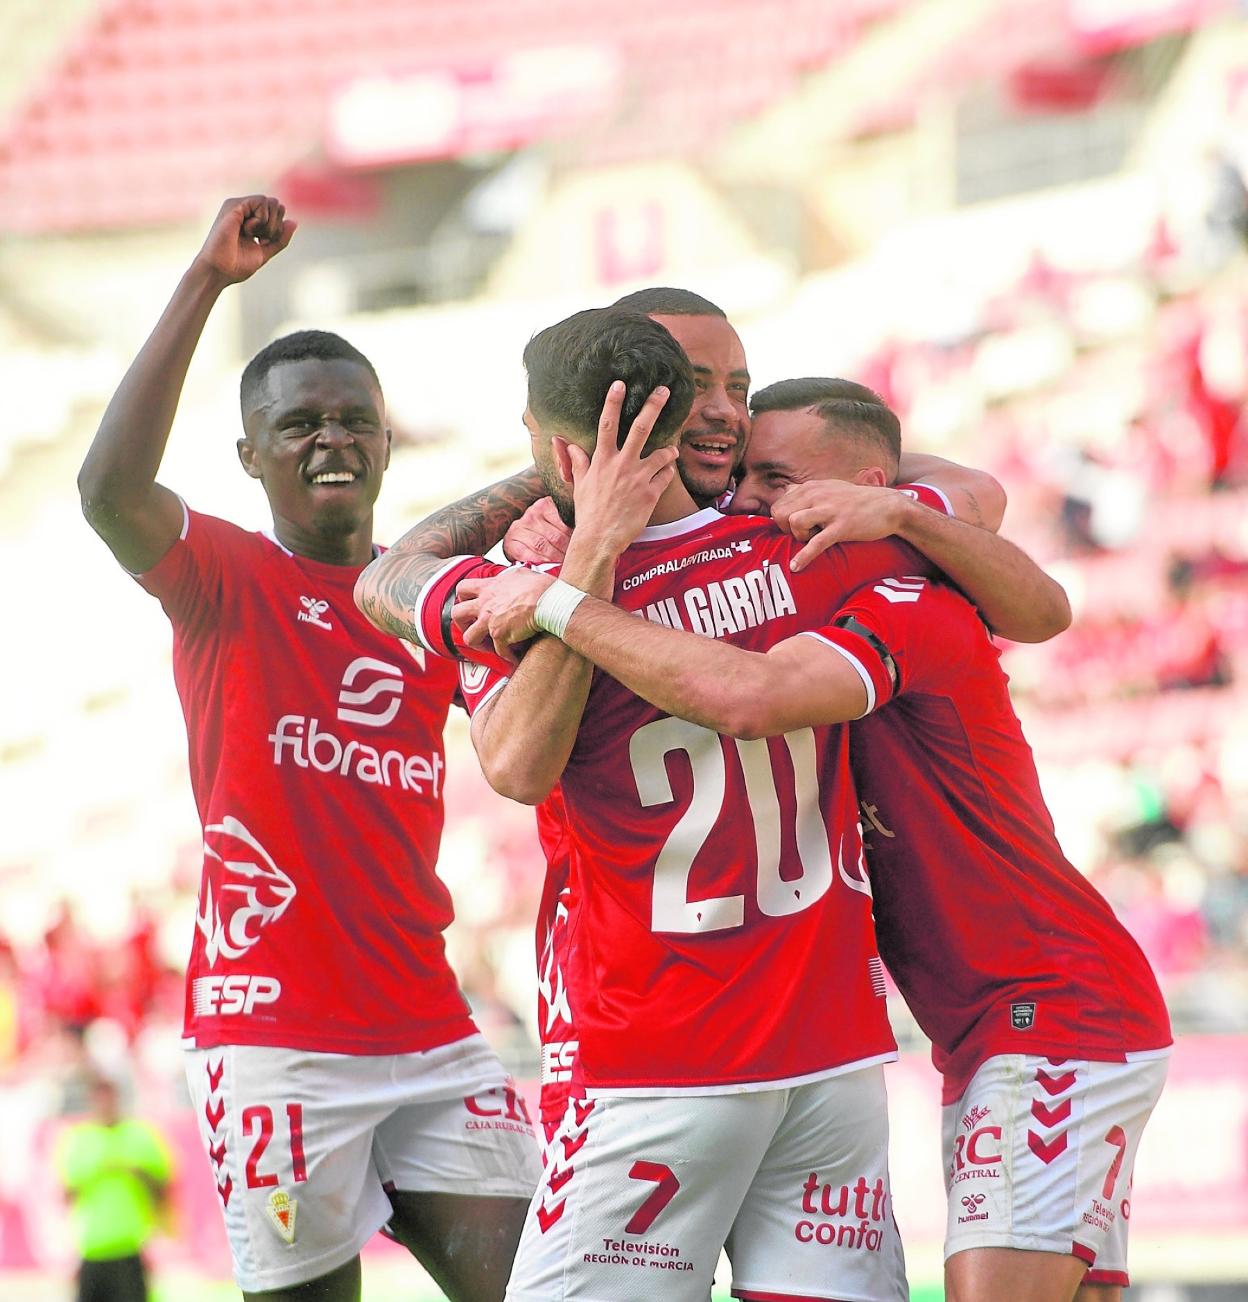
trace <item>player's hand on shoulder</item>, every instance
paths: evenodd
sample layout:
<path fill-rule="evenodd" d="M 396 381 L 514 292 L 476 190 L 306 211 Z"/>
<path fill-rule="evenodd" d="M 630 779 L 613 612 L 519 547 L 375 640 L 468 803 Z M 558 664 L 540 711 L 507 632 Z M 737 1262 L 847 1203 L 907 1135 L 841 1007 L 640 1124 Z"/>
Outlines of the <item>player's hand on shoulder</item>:
<path fill-rule="evenodd" d="M 490 577 L 464 580 L 456 588 L 456 601 L 452 611 L 452 620 L 460 630 L 467 646 L 482 649 L 492 649 L 503 659 L 516 664 L 523 646 L 539 632 L 535 617 L 536 605 L 553 580 L 550 576 L 519 566 Z"/>
<path fill-rule="evenodd" d="M 224 202 L 196 259 L 197 263 L 219 275 L 228 283 L 238 283 L 247 279 L 289 244 L 297 226 L 295 220 L 286 218 L 284 205 L 276 198 L 260 195 L 228 199 Z"/>
<path fill-rule="evenodd" d="M 503 553 L 510 561 L 532 565 L 556 563 L 563 560 L 571 534 L 569 527 L 563 523 L 553 499 L 544 497 L 534 502 L 508 529 L 503 540 Z"/>
<path fill-rule="evenodd" d="M 892 488 L 861 485 L 839 480 L 814 480 L 789 487 L 772 505 L 772 519 L 780 529 L 806 544 L 793 558 L 791 567 L 795 572 L 803 569 L 817 556 L 836 543 L 854 541 L 871 541 L 886 537 L 896 532 L 908 499 Z"/>

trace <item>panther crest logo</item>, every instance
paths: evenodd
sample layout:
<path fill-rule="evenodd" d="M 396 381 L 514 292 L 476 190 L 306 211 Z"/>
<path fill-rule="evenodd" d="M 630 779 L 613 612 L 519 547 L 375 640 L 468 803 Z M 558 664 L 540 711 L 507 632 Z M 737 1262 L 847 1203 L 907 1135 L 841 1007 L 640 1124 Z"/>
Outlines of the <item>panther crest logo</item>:
<path fill-rule="evenodd" d="M 218 955 L 231 960 L 239 958 L 258 942 L 262 931 L 280 918 L 296 895 L 296 887 L 239 819 L 226 815 L 222 822 L 205 828 L 205 871 L 196 923 L 203 936 L 209 966 L 215 966 Z"/>

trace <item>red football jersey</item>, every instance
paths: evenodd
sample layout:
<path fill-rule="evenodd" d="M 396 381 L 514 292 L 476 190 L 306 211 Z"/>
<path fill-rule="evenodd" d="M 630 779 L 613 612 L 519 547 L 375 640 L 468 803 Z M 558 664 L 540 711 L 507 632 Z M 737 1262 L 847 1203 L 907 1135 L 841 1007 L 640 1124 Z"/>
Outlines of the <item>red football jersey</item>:
<path fill-rule="evenodd" d="M 933 1060 L 945 1078 L 945 1102 L 957 1101 L 984 1058 L 1005 1052 L 1120 1062 L 1127 1053 L 1160 1050 L 1172 1042 L 1168 1016 L 1151 967 L 1104 899 L 1062 854 L 1039 784 L 1033 758 L 1013 709 L 996 647 L 968 601 L 946 586 L 918 577 L 866 586 L 844 605 L 831 625 L 813 634 L 834 644 L 871 682 L 872 714 L 851 726 L 851 751 L 875 896 L 880 951 L 922 1029 L 933 1042 Z"/>
<path fill-rule="evenodd" d="M 200 1048 L 235 1042 L 354 1054 L 419 1051 L 460 1038 L 475 1030 L 445 956 L 442 932 L 452 917 L 451 900 L 434 871 L 441 829 L 444 763 L 441 734 L 456 681 L 453 666 L 376 630 L 356 608 L 352 593 L 360 568 L 329 565 L 291 554 L 273 539 L 192 511 L 180 540 L 138 582 L 160 600 L 174 628 L 173 668 L 188 730 L 191 784 L 204 830 L 204 858 L 196 929 L 187 974 L 185 1032 Z"/>
<path fill-rule="evenodd" d="M 547 864 L 535 925 L 537 988 L 537 1025 L 540 1054 L 540 1119 L 545 1123 L 557 1122 L 564 1115 L 572 1089 L 578 1044 L 572 1013 L 567 978 L 573 899 L 570 869 L 571 851 L 561 791 L 558 786 L 535 810 L 539 842 Z M 491 652 L 461 647 L 462 654 L 478 658 L 460 664 L 461 696 L 470 714 L 505 684 L 510 667 Z M 494 563 L 473 561 L 470 570 L 481 575 L 498 573 L 502 567 Z M 442 588 L 441 600 L 452 594 L 460 576 L 452 576 L 450 589 Z M 501 672 L 490 674 L 488 665 L 497 665 Z"/>
<path fill-rule="evenodd" d="M 574 903 L 570 873 L 570 842 L 559 788 L 537 810 L 538 833 L 547 864 L 536 924 L 538 988 L 538 1028 L 541 1057 L 539 1108 L 542 1122 L 556 1121 L 563 1116 L 571 1090 L 578 1044 L 567 985 L 568 952 Z"/>
<path fill-rule="evenodd" d="M 569 838 L 572 903 L 566 953 L 571 1010 L 579 1036 L 579 1073 L 588 1088 L 646 1093 L 762 1087 L 815 1078 L 891 1057 L 895 1051 L 884 1008 L 882 975 L 872 933 L 870 892 L 862 867 L 845 727 L 801 729 L 779 738 L 740 742 L 666 715 L 596 672 L 580 733 L 560 783 Z M 837 547 L 795 576 L 788 561 L 800 546 L 764 519 L 705 510 L 676 523 L 648 528 L 620 560 L 615 603 L 651 620 L 761 651 L 828 618 L 858 583 L 915 567 L 916 553 L 894 541 Z M 468 558 L 449 568 L 423 601 L 423 633 L 429 646 L 448 647 L 443 612 L 447 590 L 480 563 Z M 500 673 L 470 669 L 470 709 L 502 687 Z"/>

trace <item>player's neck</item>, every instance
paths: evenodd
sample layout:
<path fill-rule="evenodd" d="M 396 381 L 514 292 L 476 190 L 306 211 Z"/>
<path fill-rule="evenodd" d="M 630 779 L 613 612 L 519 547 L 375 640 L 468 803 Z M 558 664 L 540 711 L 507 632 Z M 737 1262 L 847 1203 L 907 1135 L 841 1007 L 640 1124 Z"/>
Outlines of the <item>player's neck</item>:
<path fill-rule="evenodd" d="M 277 516 L 274 519 L 274 535 L 284 548 L 296 555 L 321 563 L 346 567 L 359 567 L 367 564 L 374 558 L 371 512 L 367 519 L 353 527 L 342 531 L 317 531 Z"/>
<path fill-rule="evenodd" d="M 695 513 L 700 509 L 688 491 L 678 474 L 660 497 L 648 522 L 651 525 L 659 525 L 673 522 Z"/>

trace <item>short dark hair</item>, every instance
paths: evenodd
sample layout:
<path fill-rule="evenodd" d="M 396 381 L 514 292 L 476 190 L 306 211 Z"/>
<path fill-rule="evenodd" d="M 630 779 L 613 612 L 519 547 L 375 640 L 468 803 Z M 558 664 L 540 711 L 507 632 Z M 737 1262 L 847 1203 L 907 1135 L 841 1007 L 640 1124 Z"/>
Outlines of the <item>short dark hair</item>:
<path fill-rule="evenodd" d="M 308 360 L 345 360 L 358 364 L 367 370 L 380 391 L 381 385 L 374 367 L 366 356 L 341 336 L 330 332 L 315 330 L 303 330 L 280 337 L 264 347 L 247 363 L 240 380 L 240 401 L 244 417 L 255 403 L 257 395 L 270 371 L 278 364 Z"/>
<path fill-rule="evenodd" d="M 696 389 L 691 365 L 681 346 L 665 328 L 645 314 L 611 308 L 584 310 L 532 336 L 522 355 L 528 378 L 528 405 L 539 422 L 558 426 L 569 432 L 595 439 L 601 410 L 612 381 L 623 380 L 627 386 L 618 435 L 621 444 L 652 390 L 662 384 L 671 392 L 647 443 L 647 448 L 669 445 L 684 424 Z"/>
<path fill-rule="evenodd" d="M 827 425 L 839 427 L 842 431 L 870 439 L 888 454 L 895 466 L 901 450 L 900 420 L 878 393 L 868 387 L 846 379 L 827 377 L 803 377 L 776 382 L 757 391 L 750 399 L 751 414 L 755 417 L 765 412 L 812 409 Z"/>
<path fill-rule="evenodd" d="M 612 304 L 614 308 L 631 310 L 647 315 L 663 315 L 714 316 L 726 319 L 726 313 L 711 301 L 689 290 L 675 287 L 649 287 L 625 295 Z"/>

